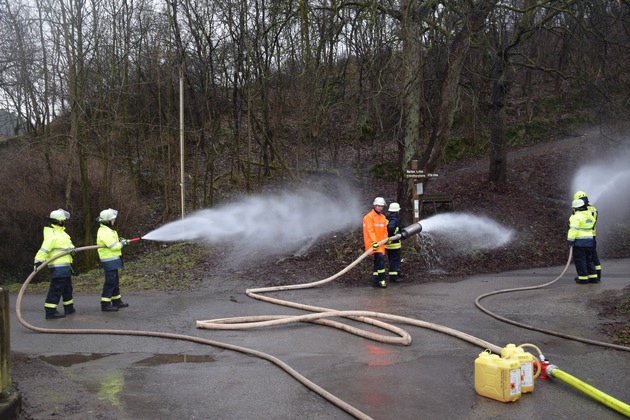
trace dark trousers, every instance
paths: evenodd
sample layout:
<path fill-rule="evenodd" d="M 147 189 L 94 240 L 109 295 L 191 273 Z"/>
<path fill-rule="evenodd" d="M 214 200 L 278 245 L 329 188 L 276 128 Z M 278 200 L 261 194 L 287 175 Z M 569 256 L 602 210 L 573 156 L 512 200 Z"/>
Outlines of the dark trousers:
<path fill-rule="evenodd" d="M 65 307 L 73 304 L 73 289 L 71 277 L 64 277 L 62 278 L 52 278 L 49 287 L 48 293 L 45 302 L 45 307 L 46 313 L 58 313 L 56 308 L 61 298 L 63 298 L 63 303 Z"/>
<path fill-rule="evenodd" d="M 384 254 L 375 251 L 374 256 L 373 275 L 372 279 L 374 283 L 384 280 L 385 274 L 385 263 Z"/>
<path fill-rule="evenodd" d="M 588 281 L 591 279 L 597 279 L 597 272 L 595 268 L 595 264 L 593 260 L 593 247 L 579 247 L 573 246 L 573 258 L 576 269 L 578 276 L 578 281 Z"/>
<path fill-rule="evenodd" d="M 101 299 L 101 303 L 106 304 L 110 302 L 121 298 L 120 294 L 119 283 L 119 276 L 118 269 L 113 270 L 108 270 L 104 272 L 105 278 Z"/>
<path fill-rule="evenodd" d="M 386 249 L 387 256 L 389 268 L 389 276 L 390 280 L 395 281 L 398 279 L 399 272 L 401 264 L 402 250 L 401 248 L 395 249 Z"/>

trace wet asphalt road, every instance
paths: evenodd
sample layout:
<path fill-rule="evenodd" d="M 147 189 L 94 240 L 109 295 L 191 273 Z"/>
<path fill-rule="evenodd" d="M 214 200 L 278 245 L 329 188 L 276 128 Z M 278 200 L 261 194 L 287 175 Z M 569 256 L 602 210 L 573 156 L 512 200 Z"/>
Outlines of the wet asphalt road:
<path fill-rule="evenodd" d="M 43 296 L 27 294 L 22 302 L 22 316 L 37 327 L 118 329 L 165 332 L 205 338 L 262 351 L 275 356 L 329 392 L 375 419 L 521 419 L 544 418 L 569 419 L 616 419 L 625 417 L 560 381 L 537 379 L 533 393 L 523 395 L 517 402 L 505 403 L 479 396 L 474 389 L 474 362 L 483 348 L 439 332 L 397 323 L 413 336 L 410 346 L 383 344 L 319 325 L 297 324 L 241 331 L 213 331 L 196 328 L 196 320 L 252 315 L 303 314 L 297 310 L 255 300 L 245 296 L 244 289 L 257 287 L 255 281 L 230 280 L 216 287 L 191 292 L 162 294 L 150 292 L 123 294 L 131 306 L 116 313 L 101 313 L 97 295 L 75 295 L 77 314 L 62 320 L 43 320 Z M 269 361 L 220 348 L 184 341 L 150 337 L 101 335 L 45 334 L 31 331 L 18 324 L 12 295 L 11 350 L 44 358 L 58 366 L 111 406 L 110 416 L 120 419 L 345 419 L 353 417 L 309 390 Z M 601 348 L 520 328 L 492 319 L 474 306 L 475 297 L 494 290 L 543 284 L 557 277 L 563 266 L 510 272 L 443 283 L 414 284 L 412 280 L 380 290 L 369 287 L 341 288 L 332 283 L 311 289 L 271 293 L 273 297 L 329 308 L 386 312 L 451 327 L 502 347 L 508 343 L 533 343 L 559 368 L 619 400 L 630 404 L 630 352 Z M 598 308 L 591 301 L 612 296 L 630 285 L 630 259 L 604 261 L 604 279 L 600 285 L 575 285 L 573 265 L 561 280 L 544 289 L 495 295 L 481 301 L 485 307 L 501 315 L 523 323 L 601 341 L 609 341 L 599 330 Z"/>

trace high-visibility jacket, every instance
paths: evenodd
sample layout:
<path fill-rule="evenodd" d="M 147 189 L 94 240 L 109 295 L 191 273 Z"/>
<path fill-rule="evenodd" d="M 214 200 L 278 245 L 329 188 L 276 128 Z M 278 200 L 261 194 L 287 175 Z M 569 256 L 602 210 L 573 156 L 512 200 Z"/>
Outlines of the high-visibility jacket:
<path fill-rule="evenodd" d="M 399 212 L 389 212 L 389 210 L 386 214 L 386 218 L 388 222 L 387 227 L 388 237 L 391 237 L 399 233 L 400 229 Z M 385 249 L 401 249 L 401 239 L 397 239 L 385 244 Z"/>
<path fill-rule="evenodd" d="M 109 226 L 101 223 L 97 233 L 97 245 L 104 245 L 104 247 L 98 249 L 98 253 L 101 264 L 105 271 L 118 269 L 123 267 L 122 258 L 121 259 L 123 245 L 118 236 L 117 232 Z"/>
<path fill-rule="evenodd" d="M 34 258 L 34 263 L 43 262 L 70 249 L 75 248 L 69 235 L 65 231 L 65 227 L 53 224 L 43 228 L 43 241 L 41 246 Z M 71 276 L 71 266 L 73 259 L 71 254 L 67 254 L 52 261 L 48 266 L 52 278 L 62 278 Z"/>
<path fill-rule="evenodd" d="M 569 228 L 567 236 L 568 242 L 577 247 L 593 247 L 595 243 L 594 238 L 593 231 L 595 223 L 595 219 L 589 210 L 585 208 L 585 210 L 576 211 L 569 219 Z"/>
<path fill-rule="evenodd" d="M 388 237 L 387 230 L 387 220 L 385 215 L 377 213 L 374 209 L 363 217 L 363 233 L 365 250 L 371 250 L 373 242 L 379 242 Z M 376 252 L 385 253 L 384 245 L 380 245 Z"/>

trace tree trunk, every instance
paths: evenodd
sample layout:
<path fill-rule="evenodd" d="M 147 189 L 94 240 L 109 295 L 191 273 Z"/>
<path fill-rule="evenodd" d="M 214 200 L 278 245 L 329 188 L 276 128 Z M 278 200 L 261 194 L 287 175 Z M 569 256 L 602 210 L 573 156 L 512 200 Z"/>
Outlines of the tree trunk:
<path fill-rule="evenodd" d="M 489 174 L 489 181 L 501 184 L 506 182 L 507 164 L 507 153 L 505 145 L 506 141 L 505 136 L 505 112 L 504 108 L 507 89 L 505 82 L 505 64 L 502 58 L 506 55 L 501 52 L 493 57 L 494 60 L 490 76 L 492 81 L 490 118 L 490 139 L 492 148 L 491 152 Z"/>
<path fill-rule="evenodd" d="M 423 58 L 419 23 L 414 17 L 418 16 L 419 10 L 418 0 L 403 0 L 401 4 L 401 31 L 403 48 L 402 53 L 402 78 L 403 82 L 401 100 L 402 139 L 398 141 L 398 184 L 397 193 L 398 201 L 402 203 L 412 203 L 413 190 L 415 186 L 415 180 L 405 178 L 406 171 L 412 159 L 416 157 L 421 144 L 420 129 L 420 120 L 421 116 L 420 107 L 423 90 L 422 62 Z M 412 219 L 412 208 L 408 206 L 402 206 L 402 218 L 407 221 Z"/>
<path fill-rule="evenodd" d="M 423 158 L 424 167 L 427 172 L 434 172 L 443 157 L 445 148 L 448 142 L 453 118 L 459 99 L 459 91 L 458 87 L 464 60 L 470 46 L 472 36 L 482 28 L 487 17 L 496 4 L 498 0 L 482 0 L 472 7 L 469 19 L 455 36 L 451 45 L 451 50 L 449 54 L 447 71 L 442 86 L 435 127 Z"/>

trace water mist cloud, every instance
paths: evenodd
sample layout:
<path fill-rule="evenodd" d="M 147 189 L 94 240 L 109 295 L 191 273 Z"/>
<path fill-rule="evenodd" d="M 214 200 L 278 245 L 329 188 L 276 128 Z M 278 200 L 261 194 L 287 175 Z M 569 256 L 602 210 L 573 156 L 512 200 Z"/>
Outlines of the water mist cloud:
<path fill-rule="evenodd" d="M 333 195 L 310 190 L 300 190 L 270 195 L 248 196 L 237 202 L 215 208 L 198 211 L 189 215 L 184 219 L 169 223 L 145 235 L 142 239 L 161 241 L 195 241 L 210 244 L 220 244 L 232 248 L 234 257 L 247 257 L 283 254 L 297 250 L 306 243 L 326 234 L 359 226 L 362 218 L 362 205 L 355 194 L 348 191 L 342 191 Z"/>
<path fill-rule="evenodd" d="M 476 250 L 482 250 L 498 248 L 509 243 L 514 234 L 513 230 L 506 228 L 497 222 L 486 217 L 457 212 L 455 213 L 444 213 L 433 216 L 420 222 L 423 227 L 423 234 L 430 235 L 435 239 L 446 243 L 459 252 L 466 252 Z"/>
<path fill-rule="evenodd" d="M 569 206 L 575 192 L 580 190 L 586 192 L 590 203 L 597 207 L 599 214 L 598 225 L 598 244 L 605 244 L 608 229 L 613 229 L 614 223 L 625 222 L 630 215 L 630 150 L 616 151 L 615 156 L 579 168 L 574 177 L 572 184 L 572 190 L 567 200 Z"/>

